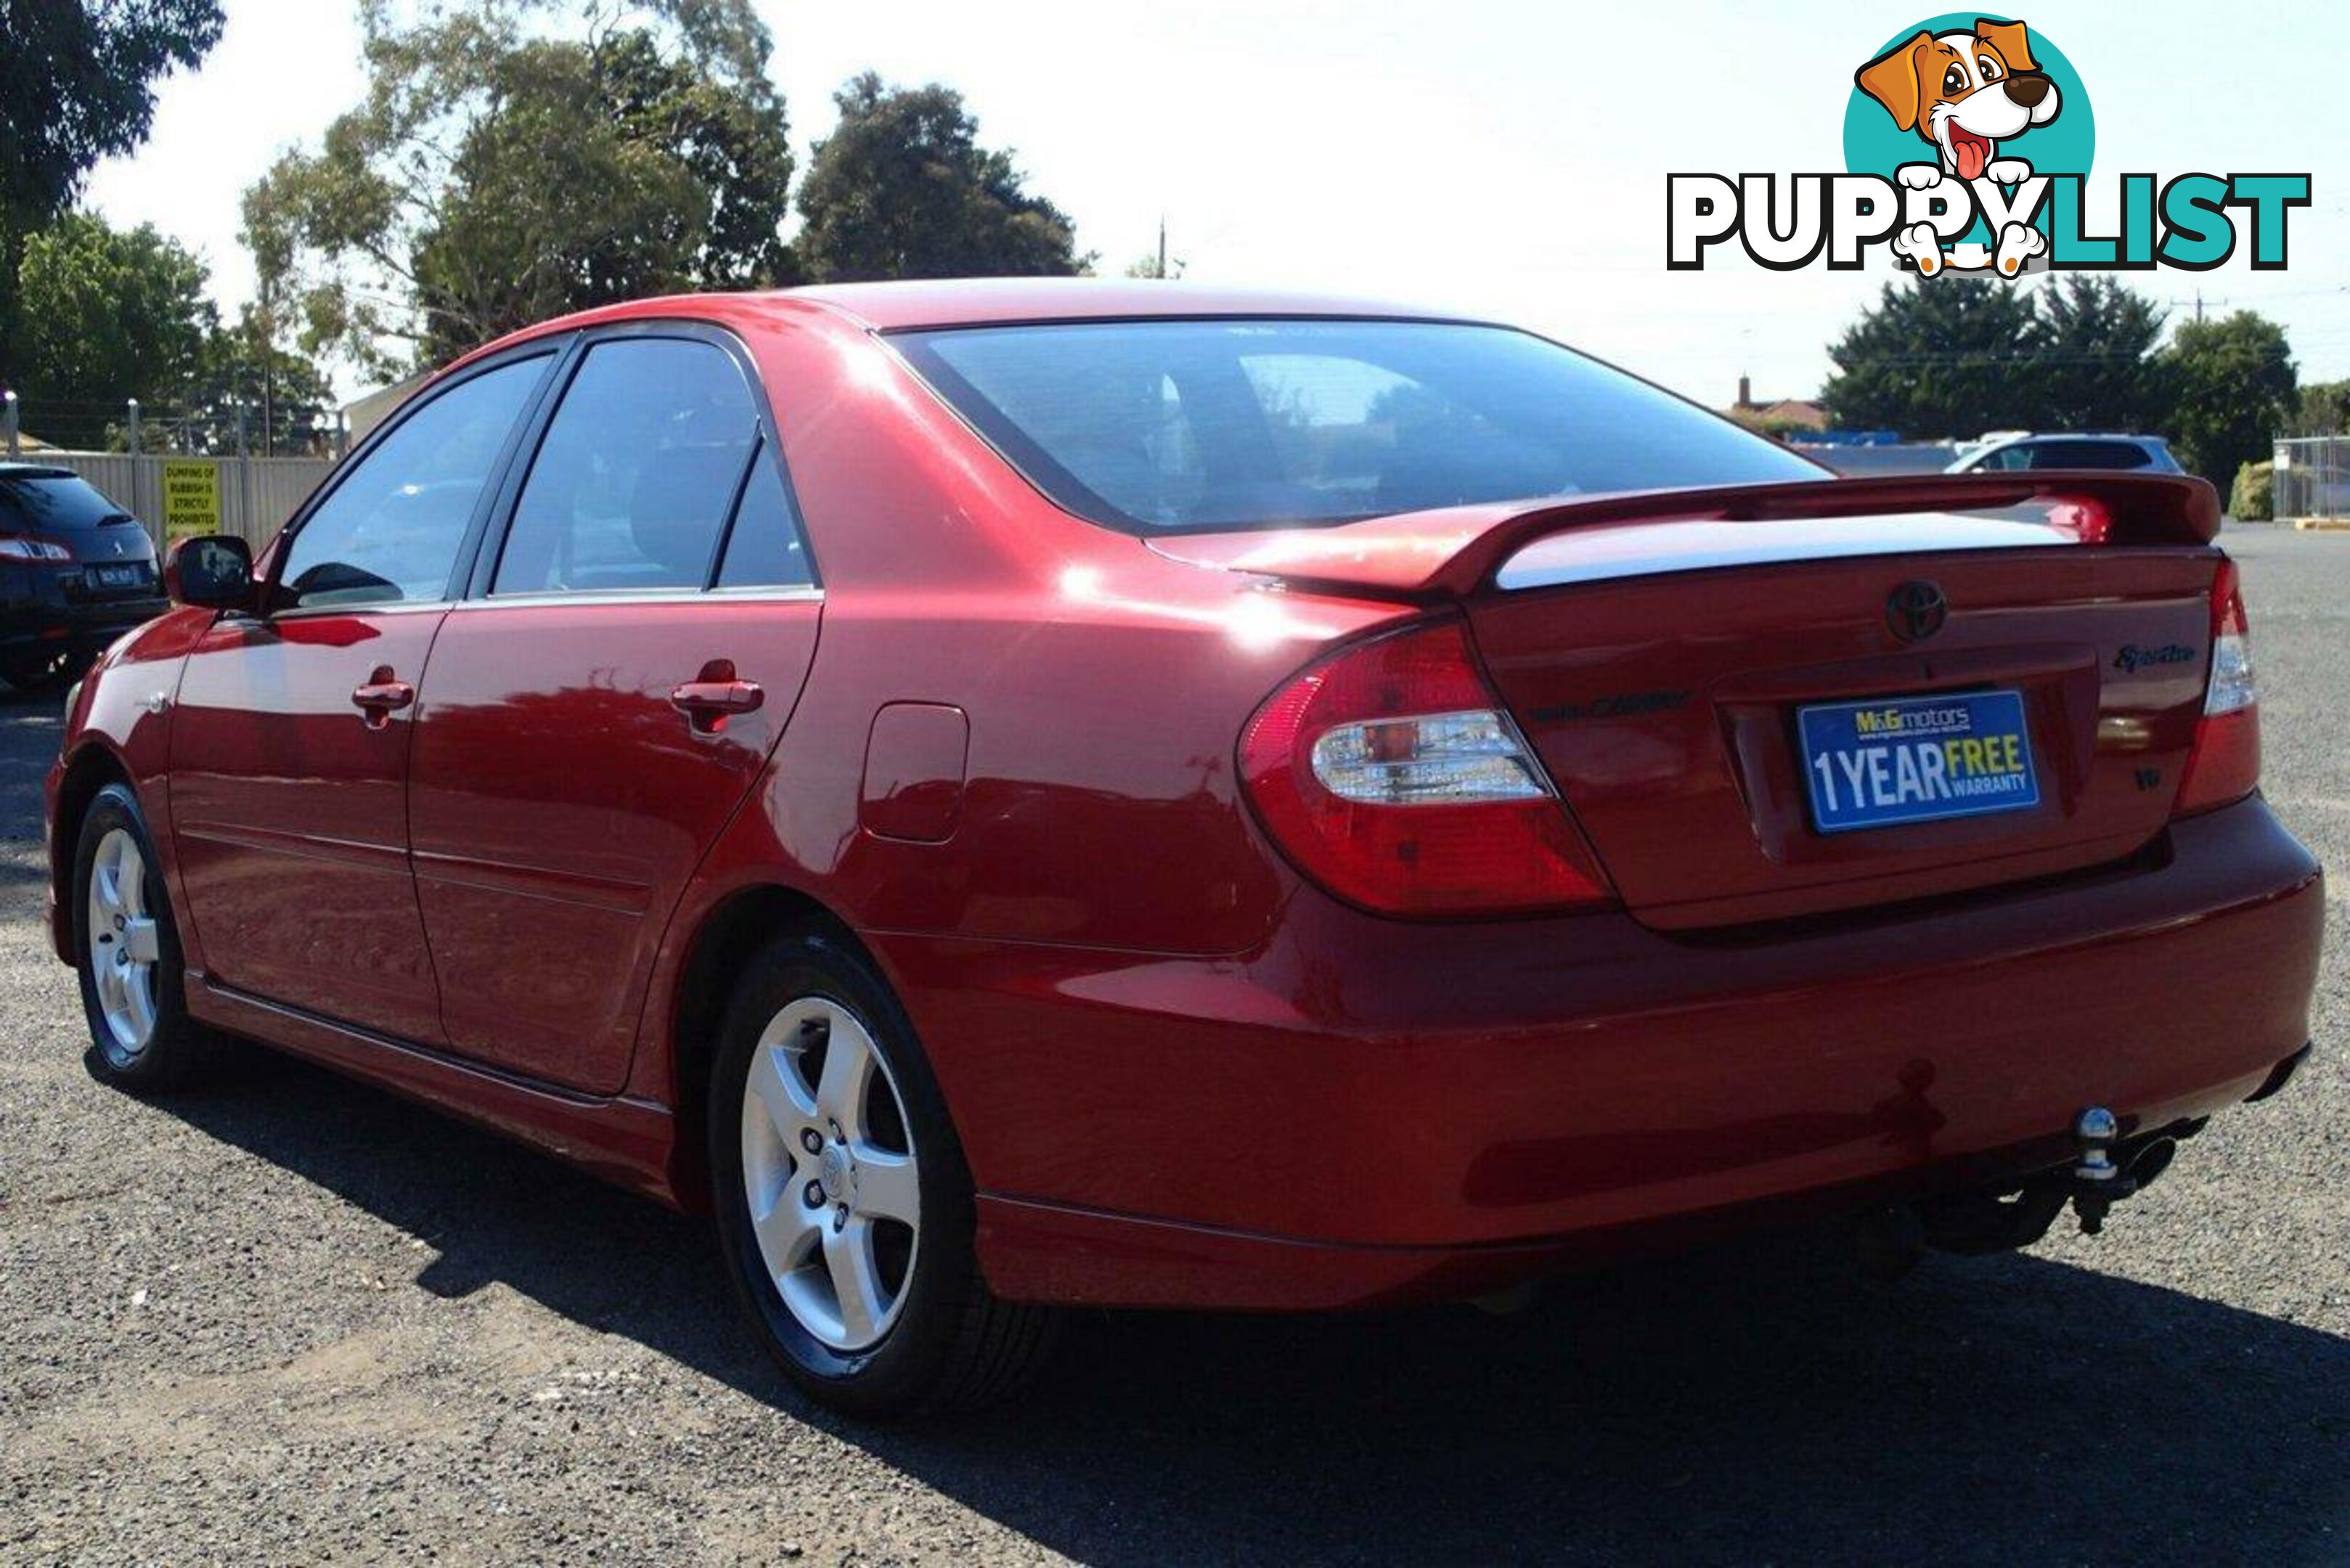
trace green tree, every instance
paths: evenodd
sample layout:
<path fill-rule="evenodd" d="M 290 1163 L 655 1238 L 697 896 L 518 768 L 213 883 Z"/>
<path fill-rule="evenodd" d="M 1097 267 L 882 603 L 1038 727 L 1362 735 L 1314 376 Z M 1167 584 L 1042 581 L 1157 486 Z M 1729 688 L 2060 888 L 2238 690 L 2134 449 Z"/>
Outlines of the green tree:
<path fill-rule="evenodd" d="M 2269 457 L 2274 437 L 2296 410 L 2297 375 L 2282 327 L 2250 311 L 2240 310 L 2226 318 L 2180 323 L 2164 357 L 2176 380 L 2178 401 L 2172 425 L 2183 466 L 2225 486 L 2242 464 Z"/>
<path fill-rule="evenodd" d="M 2028 428 L 2043 421 L 2041 352 L 2045 327 L 2027 294 L 2003 284 L 1949 276 L 1885 286 L 1879 299 L 1827 352 L 1836 369 L 1822 390 L 1822 402 L 1841 427 L 1858 429 L 1892 429 L 1921 440 L 1966 437 L 1996 428 Z"/>
<path fill-rule="evenodd" d="M 120 232 L 90 213 L 71 213 L 27 239 L 17 286 L 25 305 L 16 382 L 28 422 L 52 438 L 98 445 L 132 397 L 161 412 L 182 400 L 202 362 L 205 341 L 216 325 L 216 312 L 205 295 L 207 269 L 184 248 L 149 225 Z"/>
<path fill-rule="evenodd" d="M 518 327 L 570 310 L 667 290 L 768 286 L 792 280 L 791 254 L 780 236 L 793 167 L 783 101 L 764 73 L 770 39 L 748 0 L 660 0 L 601 8 L 545 0 L 475 0 L 403 24 L 383 0 L 363 0 L 361 20 L 369 87 L 364 101 L 330 125 L 317 148 L 288 153 L 244 197 L 244 232 L 265 294 L 302 317 L 304 347 L 334 350 L 379 375 L 435 363 Z"/>
<path fill-rule="evenodd" d="M 2306 384 L 2300 389 L 2297 410 L 2288 424 L 2286 434 L 2296 436 L 2340 435 L 2350 431 L 2350 379 Z"/>
<path fill-rule="evenodd" d="M 175 67 L 192 67 L 217 40 L 224 22 L 219 0 L 107 0 L 102 4 L 69 4 L 63 0 L 0 0 L 0 385 L 13 384 L 20 376 L 18 330 L 23 310 L 15 288 L 29 238 L 68 207 L 90 167 L 105 156 L 129 151 L 145 139 L 152 121 L 155 80 Z"/>
<path fill-rule="evenodd" d="M 182 450 L 223 454 L 238 451 L 241 418 L 244 450 L 255 455 L 302 455 L 316 449 L 337 407 L 328 379 L 315 362 L 281 346 L 265 306 L 249 305 L 234 325 L 213 331 L 206 340 L 172 434 Z"/>
<path fill-rule="evenodd" d="M 2110 277 L 2076 273 L 2064 275 L 2035 292 L 2041 327 L 2036 361 L 2039 410 L 2033 423 L 2051 430 L 2147 431 L 2167 428 L 2177 401 L 2170 364 L 2158 354 L 2166 315 L 2153 300 Z"/>
<path fill-rule="evenodd" d="M 958 92 L 935 83 L 917 88 L 889 88 L 870 71 L 852 79 L 834 96 L 841 116 L 833 134 L 816 145 L 797 204 L 805 223 L 797 243 L 802 260 L 811 275 L 825 281 L 990 275 L 1066 275 L 1088 271 L 1093 256 L 1076 254 L 1072 221 L 1049 201 L 1026 192 L 1011 151 L 980 147 L 976 122 Z"/>

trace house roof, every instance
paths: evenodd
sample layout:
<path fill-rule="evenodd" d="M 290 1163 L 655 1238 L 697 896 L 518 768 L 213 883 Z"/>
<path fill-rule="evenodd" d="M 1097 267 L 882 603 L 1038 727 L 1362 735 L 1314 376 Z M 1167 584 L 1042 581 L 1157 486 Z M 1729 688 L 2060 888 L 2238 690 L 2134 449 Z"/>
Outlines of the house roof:
<path fill-rule="evenodd" d="M 348 440 L 355 443 L 396 410 L 418 389 L 432 378 L 431 372 L 421 373 L 366 394 L 342 407 Z"/>
<path fill-rule="evenodd" d="M 1728 411 L 1735 417 L 1757 423 L 1781 423 L 1825 430 L 1834 422 L 1825 410 L 1814 401 L 1799 399 L 1783 399 L 1770 402 L 1744 401 L 1734 403 Z"/>

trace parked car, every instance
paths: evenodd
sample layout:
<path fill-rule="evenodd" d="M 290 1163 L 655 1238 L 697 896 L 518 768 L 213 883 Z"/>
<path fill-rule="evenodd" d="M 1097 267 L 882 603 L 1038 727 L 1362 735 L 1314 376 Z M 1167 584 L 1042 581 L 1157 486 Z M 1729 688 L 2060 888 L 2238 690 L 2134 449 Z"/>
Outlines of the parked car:
<path fill-rule="evenodd" d="M 107 642 L 165 609 L 152 542 L 133 517 L 69 469 L 0 461 L 0 676 L 19 688 L 36 687 L 86 663 Z"/>
<path fill-rule="evenodd" d="M 2065 475 L 2021 519 L 2031 474 L 1846 481 L 1648 384 L 1521 330 L 1472 320 L 1162 284 L 978 282 L 657 300 L 574 316 L 503 340 L 443 373 L 347 461 L 255 563 L 230 539 L 182 545 L 166 571 L 180 607 L 107 657 L 78 692 L 49 791 L 55 950 L 79 970 L 99 1078 L 145 1092 L 199 1071 L 218 1031 L 265 1041 L 521 1137 L 670 1204 L 711 1213 L 753 1326 L 789 1374 L 842 1408 L 879 1414 L 985 1397 L 1035 1364 L 1061 1304 L 1315 1311 L 1493 1294 L 1621 1251 L 1834 1212 L 1885 1240 L 1983 1251 L 2034 1241 L 2070 1201 L 2092 1226 L 2216 1113 L 2278 1089 L 2304 1053 L 2324 903 L 2319 867 L 2258 795 L 2258 718 L 2242 605 L 2209 486 L 2179 477 Z"/>
<path fill-rule="evenodd" d="M 2176 474 L 2183 472 L 2163 437 L 2147 435 L 2001 432 L 1979 448 L 1968 452 L 1946 468 L 1946 472 L 1997 472 L 2041 469 L 2135 471 Z"/>

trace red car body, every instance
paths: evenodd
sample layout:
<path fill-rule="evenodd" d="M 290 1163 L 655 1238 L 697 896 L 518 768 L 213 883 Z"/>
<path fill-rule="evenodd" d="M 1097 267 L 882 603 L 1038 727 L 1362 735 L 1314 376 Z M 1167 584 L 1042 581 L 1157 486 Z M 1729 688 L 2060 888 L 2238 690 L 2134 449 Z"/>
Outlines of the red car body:
<path fill-rule="evenodd" d="M 2304 1046 L 2324 907 L 2318 868 L 2254 793 L 2185 811 L 2220 573 L 2210 494 L 2191 482 L 2037 474 L 1456 508 L 1298 533 L 1128 537 L 1064 512 L 914 374 L 886 336 L 904 327 L 1157 317 L 1350 316 L 1360 306 L 1155 286 L 1009 284 L 865 287 L 648 301 L 548 324 L 515 341 L 689 319 L 739 341 L 763 381 L 824 586 L 796 598 L 665 603 L 492 602 L 266 625 L 181 607 L 112 649 L 79 692 L 50 792 L 62 896 L 78 804 L 116 777 L 140 792 L 180 909 L 192 1013 L 501 1129 L 673 1205 L 706 1201 L 700 1112 L 727 960 L 790 913 L 820 907 L 852 930 L 895 989 L 934 1064 L 978 1189 L 978 1258 L 995 1293 L 1014 1300 L 1300 1309 L 1478 1293 L 1584 1260 L 1776 1216 L 2011 1182 L 2069 1161 L 2076 1111 L 2110 1106 L 2129 1135 L 2189 1123 L 2255 1095 Z M 1460 628 L 1561 794 L 1607 892 L 1574 912 L 1377 914 L 1301 869 L 1251 793 L 1243 738 L 1270 695 L 1363 639 L 1432 625 Z M 2035 812 L 1839 836 L 1809 834 L 1783 717 L 1793 702 L 1989 683 L 2023 691 L 2049 795 Z M 1823 519 L 2025 506 L 2069 530 L 2064 547 L 1821 558 L 1769 550 L 1699 570 L 1709 529 L 1780 543 Z M 1951 607 L 1929 645 L 1887 629 L 1887 591 L 1928 577 Z M 690 723 L 671 695 L 692 680 L 762 688 L 756 710 Z M 1677 562 L 1649 574 L 1576 576 L 1637 542 Z M 2176 645 L 2197 658 L 2122 673 L 2117 649 Z M 1530 559 L 1562 586 L 1503 592 L 1495 574 Z M 406 691 L 360 717 L 350 694 L 371 682 Z"/>

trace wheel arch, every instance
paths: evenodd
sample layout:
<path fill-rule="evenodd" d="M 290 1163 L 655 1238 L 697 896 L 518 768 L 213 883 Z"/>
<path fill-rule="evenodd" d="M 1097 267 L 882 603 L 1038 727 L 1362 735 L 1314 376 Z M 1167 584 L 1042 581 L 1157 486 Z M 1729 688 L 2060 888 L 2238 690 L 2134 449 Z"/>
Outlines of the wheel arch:
<path fill-rule="evenodd" d="M 733 989 L 724 980 L 765 942 L 788 932 L 820 931 L 847 946 L 880 968 L 873 954 L 837 914 L 805 890 L 777 882 L 743 887 L 728 894 L 703 915 L 693 934 L 678 973 L 669 1023 L 668 1090 L 672 1119 L 671 1192 L 681 1208 L 699 1213 L 708 1207 L 708 1171 L 702 1128 L 708 1114 L 711 1066 Z"/>
<path fill-rule="evenodd" d="M 109 784 L 119 784 L 137 794 L 137 785 L 125 762 L 103 742 L 94 739 L 78 747 L 66 763 L 59 779 L 50 826 L 49 864 L 52 896 L 52 945 L 62 961 L 73 964 L 71 903 L 76 851 L 84 815 L 99 793 Z"/>

